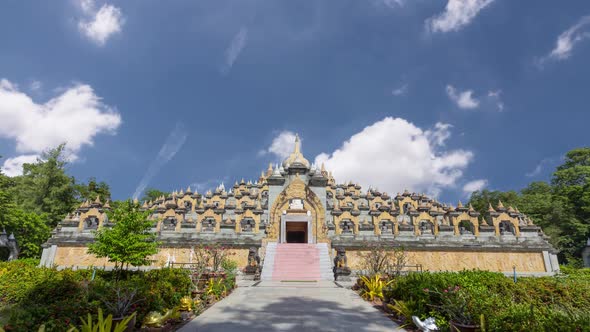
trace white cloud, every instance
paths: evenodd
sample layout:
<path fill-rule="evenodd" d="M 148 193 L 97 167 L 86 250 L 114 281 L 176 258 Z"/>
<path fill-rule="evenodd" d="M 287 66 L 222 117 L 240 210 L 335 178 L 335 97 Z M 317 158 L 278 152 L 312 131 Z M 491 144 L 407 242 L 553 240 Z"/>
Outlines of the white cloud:
<path fill-rule="evenodd" d="M 82 0 L 79 4 L 85 16 L 86 17 L 79 20 L 78 27 L 82 34 L 100 46 L 103 46 L 106 42 L 113 34 L 121 32 L 122 27 L 124 23 L 124 18 L 121 9 L 109 4 L 105 4 L 97 11 L 93 0 Z"/>
<path fill-rule="evenodd" d="M 493 2 L 495 0 L 448 0 L 445 11 L 426 20 L 426 24 L 428 29 L 433 32 L 444 32 L 457 31 L 470 23 L 478 14 L 482 10 Z"/>
<path fill-rule="evenodd" d="M 584 16 L 574 25 L 559 35 L 554 48 L 542 61 L 547 59 L 564 60 L 570 57 L 575 46 L 577 44 L 585 39 L 590 38 L 590 31 L 587 29 L 590 24 L 590 16 Z"/>
<path fill-rule="evenodd" d="M 392 90 L 392 95 L 397 96 L 405 95 L 408 91 L 408 86 L 409 85 L 405 84 L 400 87 Z"/>
<path fill-rule="evenodd" d="M 433 129 L 424 130 L 401 118 L 386 117 L 382 120 L 364 128 L 361 132 L 354 134 L 337 149 L 331 153 L 323 153 L 314 158 L 317 165 L 324 163 L 327 169 L 333 172 L 334 176 L 340 181 L 358 181 L 363 187 L 376 186 L 381 190 L 393 193 L 406 189 L 419 192 L 426 192 L 435 196 L 439 194 L 442 189 L 455 186 L 457 180 L 461 178 L 464 170 L 473 158 L 473 152 L 459 149 L 453 150 L 444 149 L 445 142 L 450 136 L 450 124 L 437 123 Z"/>
<path fill-rule="evenodd" d="M 475 191 L 479 191 L 483 189 L 487 186 L 488 182 L 487 180 L 483 179 L 477 179 L 479 180 L 474 180 L 466 183 L 463 187 L 463 192 L 468 196 Z"/>
<path fill-rule="evenodd" d="M 473 90 L 457 91 L 457 89 L 450 85 L 446 85 L 446 91 L 448 96 L 452 101 L 456 103 L 459 108 L 464 109 L 474 109 L 478 107 L 480 103 L 479 100 L 473 97 Z"/>
<path fill-rule="evenodd" d="M 121 116 L 110 107 L 104 104 L 89 85 L 78 84 L 66 89 L 59 95 L 42 104 L 35 103 L 31 97 L 20 91 L 16 85 L 5 79 L 0 79 L 0 137 L 16 141 L 16 149 L 18 153 L 38 154 L 66 142 L 66 155 L 71 160 L 77 159 L 77 154 L 83 146 L 87 145 L 91 146 L 96 135 L 103 133 L 114 133 L 121 123 Z"/>
<path fill-rule="evenodd" d="M 494 103 L 498 111 L 500 112 L 504 111 L 504 104 L 501 98 L 502 91 L 500 90 L 497 90 L 493 91 L 488 91 L 488 99 L 493 103 Z"/>
<path fill-rule="evenodd" d="M 22 155 L 12 158 L 6 159 L 1 169 L 4 174 L 11 177 L 22 175 L 23 171 L 22 164 L 29 163 L 34 163 L 40 155 Z"/>
<path fill-rule="evenodd" d="M 282 160 L 289 156 L 293 152 L 295 144 L 295 140 L 296 134 L 290 131 L 281 131 L 278 135 L 274 137 L 272 142 L 270 146 L 266 150 L 262 150 L 260 154 L 262 155 L 267 154 L 273 154 Z"/>
<path fill-rule="evenodd" d="M 236 34 L 233 38 L 230 44 L 225 52 L 225 60 L 221 70 L 223 74 L 227 74 L 231 69 L 234 63 L 246 45 L 248 32 L 247 28 L 242 27 Z"/>
<path fill-rule="evenodd" d="M 525 176 L 530 177 L 535 177 L 539 175 L 546 167 L 547 166 L 552 164 L 555 163 L 557 158 L 545 158 L 540 161 L 535 167 L 532 171 L 525 173 Z"/>
<path fill-rule="evenodd" d="M 378 5 L 383 5 L 389 8 L 396 8 L 403 7 L 405 4 L 406 0 L 374 0 L 374 2 Z"/>
<path fill-rule="evenodd" d="M 152 179 L 166 163 L 170 161 L 179 151 L 185 142 L 188 135 L 182 123 L 177 123 L 175 127 L 168 136 L 155 159 L 150 164 L 144 175 L 137 186 L 133 195 L 133 198 L 138 198 L 143 192 Z"/>

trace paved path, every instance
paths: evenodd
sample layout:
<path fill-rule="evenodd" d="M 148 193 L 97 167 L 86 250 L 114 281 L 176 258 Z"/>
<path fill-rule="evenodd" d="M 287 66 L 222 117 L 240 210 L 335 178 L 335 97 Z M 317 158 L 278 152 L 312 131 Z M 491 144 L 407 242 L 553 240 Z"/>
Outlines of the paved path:
<path fill-rule="evenodd" d="M 264 282 L 255 287 L 239 287 L 228 297 L 217 303 L 178 331 L 183 332 L 227 332 L 236 331 L 240 332 L 281 331 L 291 332 L 310 331 L 318 332 L 339 331 L 369 332 L 378 331 L 404 331 L 382 313 L 360 298 L 357 294 L 350 290 L 338 287 L 332 282 L 303 283 Z"/>

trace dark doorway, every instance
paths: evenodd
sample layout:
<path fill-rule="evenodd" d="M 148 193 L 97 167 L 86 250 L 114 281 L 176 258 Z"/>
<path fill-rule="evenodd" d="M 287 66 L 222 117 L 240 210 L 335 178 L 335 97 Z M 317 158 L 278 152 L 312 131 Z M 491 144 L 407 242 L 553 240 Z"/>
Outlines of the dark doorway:
<path fill-rule="evenodd" d="M 286 222 L 286 243 L 308 243 L 307 232 L 307 222 Z"/>

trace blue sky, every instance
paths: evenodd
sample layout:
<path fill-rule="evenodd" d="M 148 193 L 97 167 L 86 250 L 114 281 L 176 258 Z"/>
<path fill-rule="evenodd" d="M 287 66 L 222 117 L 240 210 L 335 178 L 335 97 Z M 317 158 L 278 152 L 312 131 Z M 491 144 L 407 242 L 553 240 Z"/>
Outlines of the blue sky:
<path fill-rule="evenodd" d="M 171 191 L 191 185 L 201 190 L 244 178 L 255 180 L 269 162 L 279 162 L 290 148 L 294 132 L 301 136 L 304 155 L 313 162 L 324 162 L 339 181 L 355 181 L 392 193 L 407 189 L 434 194 L 444 201 L 464 200 L 469 189 L 520 189 L 535 180 L 547 180 L 565 151 L 589 144 L 590 65 L 590 2 L 573 0 L 556 5 L 555 1 L 443 0 L 223 1 L 65 1 L 5 1 L 0 4 L 0 150 L 4 173 L 17 175 L 22 162 L 31 161 L 43 150 L 67 141 L 70 173 L 83 182 L 92 176 L 109 184 L 115 199 L 129 198 L 147 186 Z"/>

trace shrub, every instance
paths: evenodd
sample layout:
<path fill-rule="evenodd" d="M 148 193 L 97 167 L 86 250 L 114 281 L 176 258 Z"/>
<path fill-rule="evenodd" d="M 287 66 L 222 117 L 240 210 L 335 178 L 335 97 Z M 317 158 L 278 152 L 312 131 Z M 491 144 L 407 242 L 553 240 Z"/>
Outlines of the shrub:
<path fill-rule="evenodd" d="M 449 301 L 445 300 L 444 290 L 456 286 L 460 287 L 461 297 L 467 299 L 462 304 L 466 313 L 476 322 L 482 313 L 489 331 L 590 331 L 590 311 L 590 277 L 585 275 L 586 272 L 570 271 L 564 276 L 535 278 L 521 277 L 516 283 L 502 274 L 483 271 L 462 271 L 454 273 L 448 272 L 412 274 L 398 278 L 384 289 L 384 296 L 393 306 L 403 300 L 405 312 L 411 312 L 422 319 L 432 316 L 437 318 L 437 324 L 448 329 L 447 321 L 456 317 L 450 312 Z"/>

